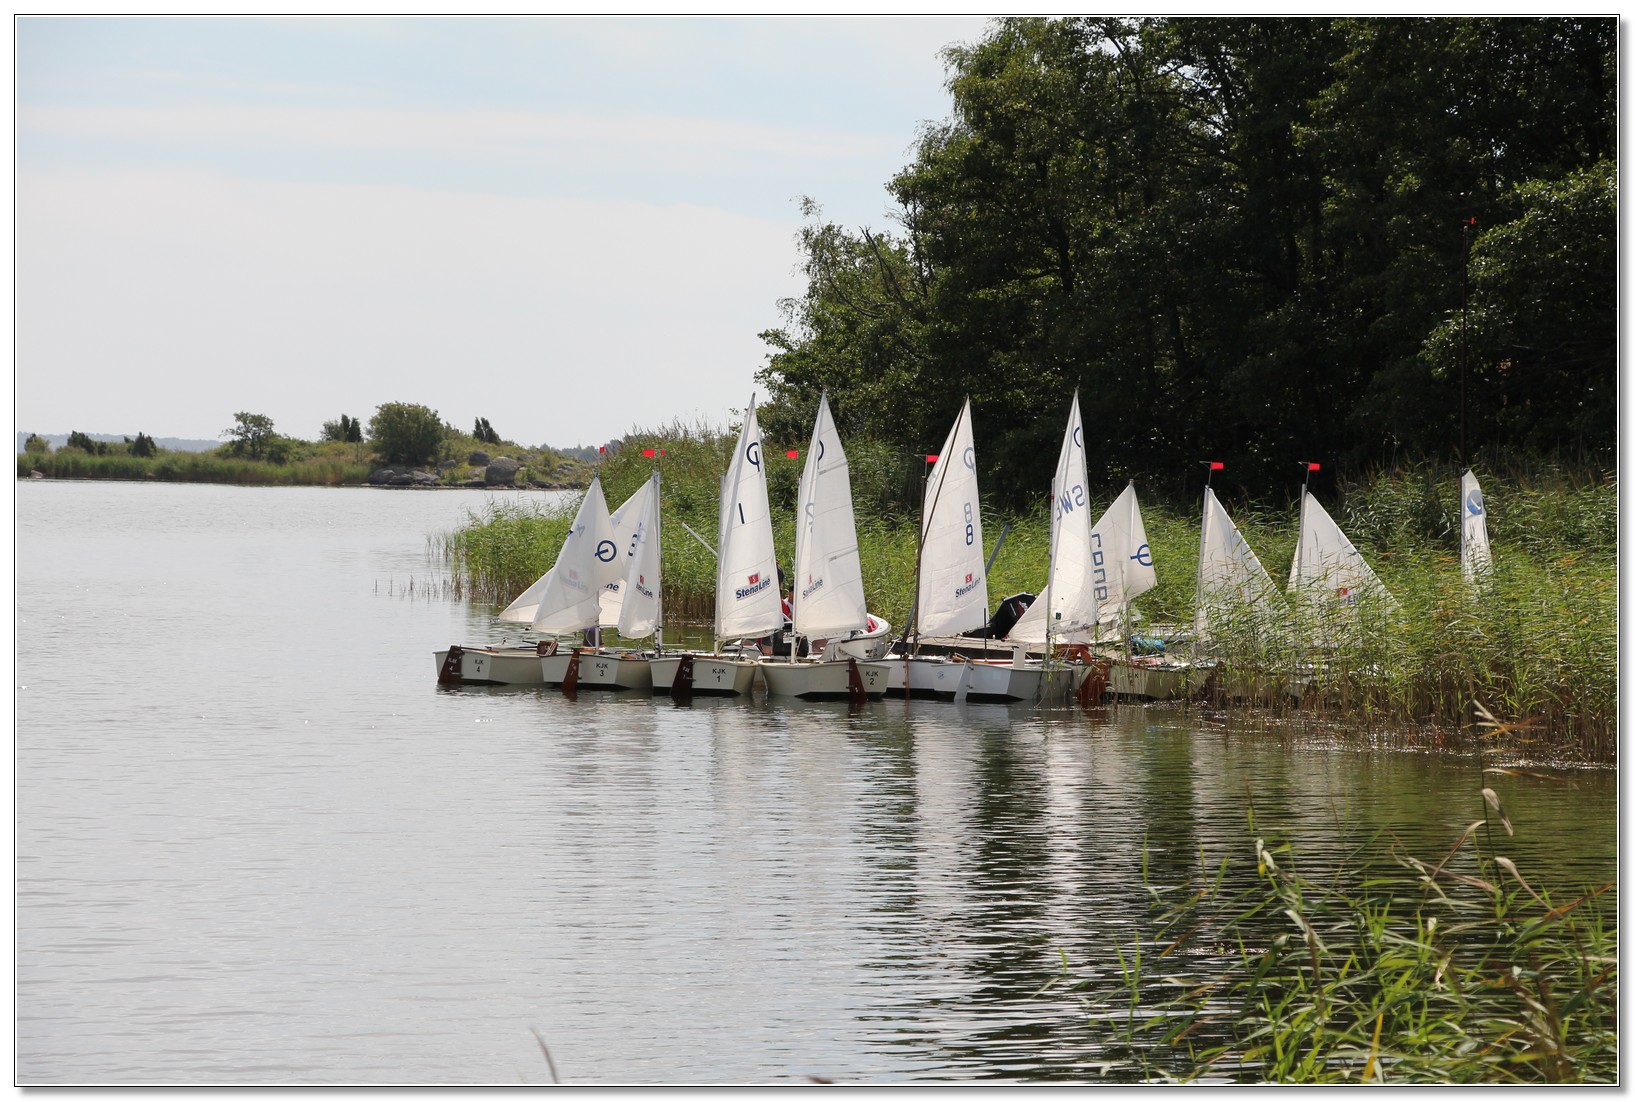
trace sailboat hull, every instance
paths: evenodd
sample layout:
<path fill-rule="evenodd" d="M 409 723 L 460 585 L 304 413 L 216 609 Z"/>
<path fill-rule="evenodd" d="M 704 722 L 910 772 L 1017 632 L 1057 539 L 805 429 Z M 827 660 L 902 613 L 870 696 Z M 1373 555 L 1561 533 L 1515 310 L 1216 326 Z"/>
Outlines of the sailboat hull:
<path fill-rule="evenodd" d="M 1201 688 L 1208 672 L 1188 662 L 1171 660 L 1157 657 L 1119 657 L 1112 660 L 1106 691 L 1113 696 L 1158 701 L 1189 698 L 1195 690 Z"/>
<path fill-rule="evenodd" d="M 693 693 L 700 695 L 746 695 L 750 693 L 761 662 L 751 659 L 735 659 L 711 654 L 693 654 Z M 683 656 L 674 651 L 653 658 L 649 663 L 652 690 L 658 693 L 670 693 Z"/>
<path fill-rule="evenodd" d="M 653 684 L 648 656 L 636 652 L 597 650 L 584 650 L 579 653 L 578 689 L 628 690 L 651 691 Z M 549 686 L 560 685 L 566 676 L 572 657 L 572 651 L 556 653 L 536 659 L 541 671 L 543 683 Z"/>
<path fill-rule="evenodd" d="M 767 684 L 769 695 L 813 700 L 849 698 L 850 693 L 850 675 L 851 661 L 801 661 L 791 662 L 769 661 L 761 664 L 761 673 Z M 886 695 L 892 663 L 882 662 L 858 661 L 856 665 L 866 697 L 877 699 Z"/>
<path fill-rule="evenodd" d="M 1045 666 L 1041 663 L 988 662 L 978 661 L 971 664 L 968 698 L 977 701 L 1013 702 L 1061 698 L 1078 683 L 1078 670 L 1064 665 Z"/>
<path fill-rule="evenodd" d="M 897 698 L 953 700 L 958 693 L 963 679 L 968 678 L 968 663 L 935 656 L 890 657 L 886 662 L 889 671 L 886 695 Z"/>
<path fill-rule="evenodd" d="M 461 647 L 459 667 L 456 673 L 459 684 L 492 685 L 537 685 L 543 682 L 537 647 L 533 645 L 510 647 Z M 440 679 L 443 675 L 450 648 L 434 652 Z"/>

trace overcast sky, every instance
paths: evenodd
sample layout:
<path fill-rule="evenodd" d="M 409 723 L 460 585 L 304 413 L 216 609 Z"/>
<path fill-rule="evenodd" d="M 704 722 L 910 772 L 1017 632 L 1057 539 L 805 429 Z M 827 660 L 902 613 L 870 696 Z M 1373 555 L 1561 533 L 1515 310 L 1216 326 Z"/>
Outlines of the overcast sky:
<path fill-rule="evenodd" d="M 746 404 L 767 351 L 755 334 L 780 323 L 776 300 L 798 293 L 799 195 L 816 198 L 828 219 L 856 228 L 891 226 L 886 182 L 910 160 L 918 126 L 949 114 L 941 47 L 980 38 L 983 18 L 491 18 L 487 19 L 34 17 L 16 20 L 15 322 L 16 428 L 215 438 L 239 410 L 271 415 L 279 432 L 310 439 L 341 412 L 366 419 L 382 401 L 422 402 L 467 431 L 477 415 L 520 444 L 587 445 L 676 419 L 721 424 Z"/>

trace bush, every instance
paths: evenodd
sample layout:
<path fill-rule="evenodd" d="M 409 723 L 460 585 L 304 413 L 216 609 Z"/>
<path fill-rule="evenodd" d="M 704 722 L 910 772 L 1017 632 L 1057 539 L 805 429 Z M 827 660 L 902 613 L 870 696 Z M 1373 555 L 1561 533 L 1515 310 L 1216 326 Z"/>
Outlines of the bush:
<path fill-rule="evenodd" d="M 404 403 L 387 403 L 378 407 L 369 424 L 369 440 L 382 460 L 390 464 L 423 465 L 436 460 L 443 443 L 446 431 L 438 413 L 423 405 Z"/>

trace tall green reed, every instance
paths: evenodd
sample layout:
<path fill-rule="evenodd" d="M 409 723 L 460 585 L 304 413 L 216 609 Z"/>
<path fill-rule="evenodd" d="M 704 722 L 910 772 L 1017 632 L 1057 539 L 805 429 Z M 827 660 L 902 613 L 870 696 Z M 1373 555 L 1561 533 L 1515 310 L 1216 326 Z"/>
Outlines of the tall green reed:
<path fill-rule="evenodd" d="M 1377 838 L 1358 846 L 1348 864 L 1315 877 L 1301 870 L 1293 844 L 1268 840 L 1249 820 L 1255 864 L 1247 886 L 1229 872 L 1230 858 L 1180 884 L 1155 884 L 1147 875 L 1151 921 L 1133 941 L 1117 945 L 1118 983 L 1098 990 L 1079 980 L 1091 1010 L 1088 1021 L 1108 1053 L 1105 1067 L 1122 1078 L 1292 1083 L 1612 1083 L 1617 1081 L 1617 933 L 1602 899 L 1612 884 L 1551 889 L 1526 876 L 1503 848 L 1513 829 L 1491 788 L 1472 798 L 1480 812 L 1442 857 L 1427 860 Z"/>

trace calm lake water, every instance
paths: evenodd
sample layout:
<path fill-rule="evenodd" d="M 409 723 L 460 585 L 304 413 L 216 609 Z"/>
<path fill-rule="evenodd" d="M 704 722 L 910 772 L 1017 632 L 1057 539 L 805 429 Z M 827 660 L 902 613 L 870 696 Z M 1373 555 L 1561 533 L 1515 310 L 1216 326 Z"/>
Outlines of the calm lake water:
<path fill-rule="evenodd" d="M 1353 736 L 1316 740 L 1169 706 L 1094 711 L 885 701 L 850 715 L 844 705 L 701 699 L 686 709 L 661 699 L 490 689 L 438 690 L 432 651 L 449 643 L 499 640 L 488 610 L 441 598 L 426 542 L 484 504 L 482 493 L 23 482 L 16 487 L 16 1081 L 21 1084 L 549 1083 L 538 1030 L 564 1083 L 990 1082 L 1089 1079 L 1100 1049 L 1076 993 L 1039 990 L 1068 964 L 1076 979 L 1107 979 L 1114 943 L 1135 937 L 1148 913 L 1142 864 L 1156 883 L 1180 883 L 1205 859 L 1253 869 L 1248 809 L 1267 838 L 1296 840 L 1302 861 L 1319 866 L 1384 830 L 1417 855 L 1440 858 L 1481 810 L 1482 763 L 1372 748 Z M 1616 878 L 1616 774 L 1549 770 L 1553 777 L 1496 780 L 1518 832 L 1505 851 L 1547 885 Z"/>

